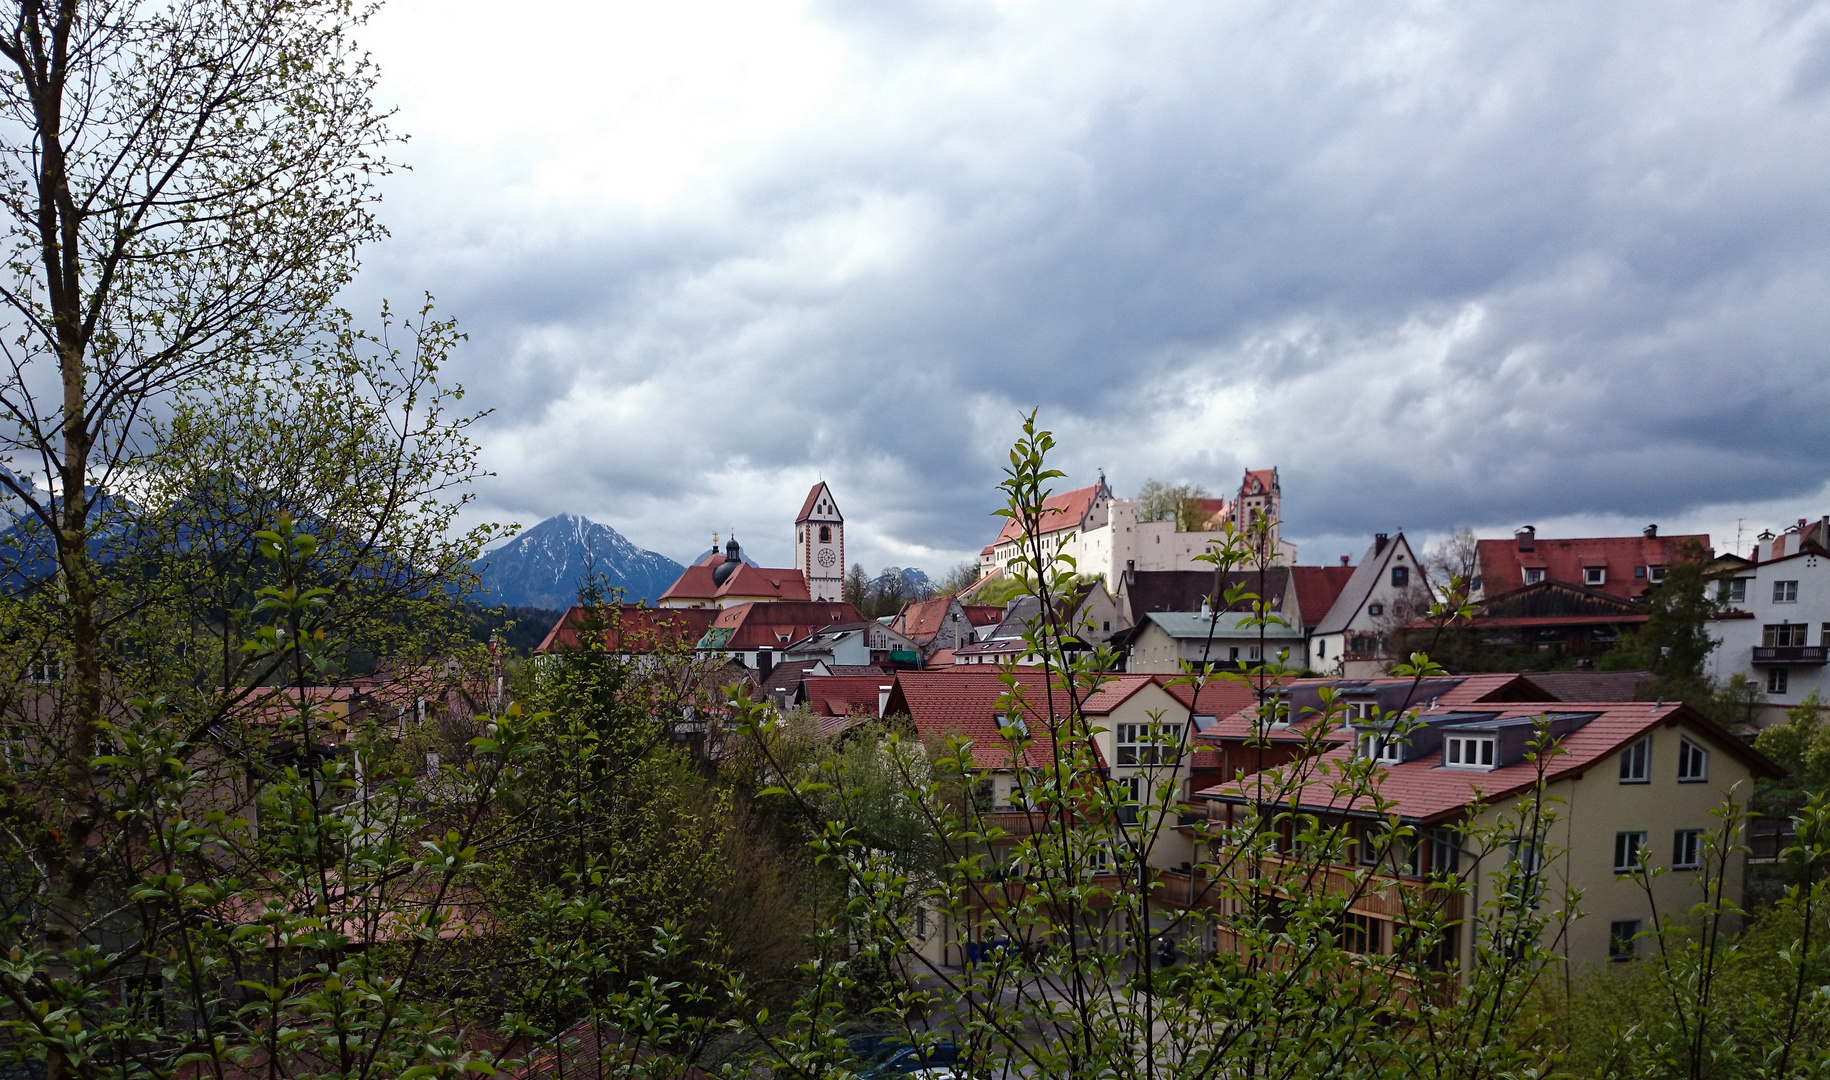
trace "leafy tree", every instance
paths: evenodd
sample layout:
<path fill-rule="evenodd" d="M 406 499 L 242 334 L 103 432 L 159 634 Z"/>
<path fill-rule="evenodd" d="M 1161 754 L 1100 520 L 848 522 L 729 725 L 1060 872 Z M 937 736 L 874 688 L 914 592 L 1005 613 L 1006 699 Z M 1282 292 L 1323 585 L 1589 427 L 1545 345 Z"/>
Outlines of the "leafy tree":
<path fill-rule="evenodd" d="M 1611 652 L 1608 666 L 1628 665 L 1652 671 L 1656 678 L 1644 693 L 1708 708 L 1715 691 L 1705 672 L 1706 657 L 1715 646 L 1707 631 L 1708 620 L 1717 609 L 1706 550 L 1693 541 L 1686 541 L 1676 560 L 1665 568 L 1663 580 L 1647 588 L 1643 601 L 1649 619 Z"/>
<path fill-rule="evenodd" d="M 0 483 L 40 527 L 55 559 L 57 640 L 67 659 L 62 806 L 55 826 L 27 814 L 57 837 L 42 854 L 48 894 L 57 898 L 40 927 L 46 943 L 58 955 L 79 947 L 104 804 L 91 765 L 112 714 L 105 700 L 111 629 L 118 617 L 92 549 L 108 505 L 97 496 L 140 472 L 150 448 L 145 423 L 168 393 L 207 384 L 235 365 L 287 360 L 322 330 L 329 302 L 355 271 L 357 247 L 383 231 L 373 215 L 376 179 L 389 170 L 387 118 L 372 105 L 375 68 L 352 39 L 368 11 L 337 0 L 252 5 L 225 1 L 15 0 L 0 28 L 0 58 L 9 73 L 0 100 L 0 211 L 6 215 L 6 365 L 0 372 Z M 0 795 L 17 814 L 29 801 L 12 787 Z"/>
<path fill-rule="evenodd" d="M 1138 498 L 1138 520 L 1143 521 L 1174 520 L 1178 531 L 1197 531 L 1204 527 L 1206 516 L 1199 501 L 1209 497 L 1207 490 L 1199 485 L 1188 483 L 1166 484 L 1150 478 L 1140 488 Z"/>
<path fill-rule="evenodd" d="M 842 589 L 842 599 L 864 612 L 870 605 L 870 594 L 871 583 L 861 564 L 854 564 L 847 574 Z"/>
<path fill-rule="evenodd" d="M 1814 688 L 1798 705 L 1787 710 L 1785 721 L 1762 730 L 1755 740 L 1755 746 L 1787 771 L 1789 782 L 1809 792 L 1830 791 L 1830 724 L 1824 720 L 1829 707 Z"/>
<path fill-rule="evenodd" d="M 976 560 L 968 560 L 955 566 L 940 578 L 934 587 L 934 595 L 939 596 L 953 596 L 975 584 L 982 577 L 979 565 Z"/>

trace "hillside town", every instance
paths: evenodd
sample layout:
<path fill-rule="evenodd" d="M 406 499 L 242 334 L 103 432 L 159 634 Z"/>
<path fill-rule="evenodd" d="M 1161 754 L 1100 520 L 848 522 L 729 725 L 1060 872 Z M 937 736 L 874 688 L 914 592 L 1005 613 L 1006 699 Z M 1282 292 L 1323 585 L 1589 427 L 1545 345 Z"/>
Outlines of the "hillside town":
<path fill-rule="evenodd" d="M 0 353 L 0 1080 L 1830 1080 L 1830 514 L 1821 439 L 1830 186 L 1815 175 L 1830 129 L 1830 4 L 1218 4 L 928 0 L 499 4 L 441 0 L 0 0 Z"/>

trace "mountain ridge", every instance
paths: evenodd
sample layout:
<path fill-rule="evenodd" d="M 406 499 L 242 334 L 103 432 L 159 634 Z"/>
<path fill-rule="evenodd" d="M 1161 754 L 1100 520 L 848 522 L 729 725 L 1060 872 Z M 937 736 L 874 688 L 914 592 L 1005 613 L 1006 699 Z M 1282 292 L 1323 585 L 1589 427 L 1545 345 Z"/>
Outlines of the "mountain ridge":
<path fill-rule="evenodd" d="M 670 558 L 635 545 L 611 527 L 568 512 L 548 518 L 476 560 L 475 565 L 489 601 L 514 606 L 561 610 L 572 606 L 588 572 L 595 572 L 623 591 L 623 600 L 654 602 L 677 579 L 684 567 Z"/>

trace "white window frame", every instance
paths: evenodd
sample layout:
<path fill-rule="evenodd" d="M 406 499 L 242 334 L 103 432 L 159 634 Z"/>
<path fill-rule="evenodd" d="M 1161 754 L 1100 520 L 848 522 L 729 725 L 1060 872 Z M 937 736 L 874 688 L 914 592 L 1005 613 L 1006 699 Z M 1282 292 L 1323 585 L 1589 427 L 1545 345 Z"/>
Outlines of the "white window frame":
<path fill-rule="evenodd" d="M 1387 764 L 1396 764 L 1401 762 L 1403 740 L 1392 738 L 1388 734 L 1376 732 L 1362 733 L 1359 740 L 1359 757 Z"/>
<path fill-rule="evenodd" d="M 1599 586 L 1606 584 L 1606 567 L 1584 567 L 1584 586 Z"/>
<path fill-rule="evenodd" d="M 1624 830 L 1616 833 L 1613 860 L 1613 869 L 1616 874 L 1631 874 L 1640 871 L 1646 864 L 1648 856 L 1648 832 L 1641 830 Z"/>
<path fill-rule="evenodd" d="M 1649 784 L 1651 779 L 1650 760 L 1650 747 L 1652 739 L 1651 735 L 1646 735 L 1628 746 L 1621 751 L 1619 774 L 1619 783 L 1624 784 Z"/>
<path fill-rule="evenodd" d="M 1727 582 L 1727 590 L 1726 601 L 1732 603 L 1744 603 L 1746 600 L 1747 586 L 1749 579 L 1745 578 L 1734 578 Z"/>
<path fill-rule="evenodd" d="M 1531 567 L 1524 570 L 1524 584 L 1531 585 L 1541 583 L 1544 579 L 1545 570 L 1542 568 Z"/>
<path fill-rule="evenodd" d="M 1799 582 L 1795 580 L 1775 580 L 1773 584 L 1772 603 L 1797 603 Z"/>
<path fill-rule="evenodd" d="M 1708 781 L 1710 752 L 1707 748 L 1685 736 L 1680 736 L 1678 759 L 1677 779 L 1679 783 L 1703 783 Z"/>
<path fill-rule="evenodd" d="M 1661 583 L 1664 579 L 1665 575 L 1665 567 L 1662 565 L 1648 565 L 1648 579 L 1650 583 L 1655 584 Z"/>
<path fill-rule="evenodd" d="M 1789 669 L 1784 667 L 1768 668 L 1766 692 L 1773 695 L 1783 695 L 1789 693 Z"/>
<path fill-rule="evenodd" d="M 1481 771 L 1490 771 L 1497 767 L 1498 756 L 1497 737 L 1490 734 L 1451 734 L 1444 735 L 1443 766 L 1448 768 Z"/>
<path fill-rule="evenodd" d="M 1693 870 L 1702 868 L 1704 847 L 1704 830 L 1696 828 L 1675 830 L 1673 840 L 1673 851 L 1672 870 Z"/>
<path fill-rule="evenodd" d="M 1115 752 L 1114 763 L 1121 766 L 1157 767 L 1178 765 L 1180 761 L 1180 750 L 1183 745 L 1183 724 L 1171 722 L 1127 722 L 1114 725 Z"/>

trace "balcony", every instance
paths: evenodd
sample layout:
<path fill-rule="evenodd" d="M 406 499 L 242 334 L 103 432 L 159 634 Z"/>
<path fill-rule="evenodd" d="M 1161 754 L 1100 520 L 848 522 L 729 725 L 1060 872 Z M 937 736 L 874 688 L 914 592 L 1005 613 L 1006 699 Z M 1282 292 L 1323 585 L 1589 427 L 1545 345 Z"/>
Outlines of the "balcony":
<path fill-rule="evenodd" d="M 1757 646 L 1753 648 L 1752 664 L 1757 665 L 1824 665 L 1826 661 L 1827 646 L 1800 646 Z"/>

